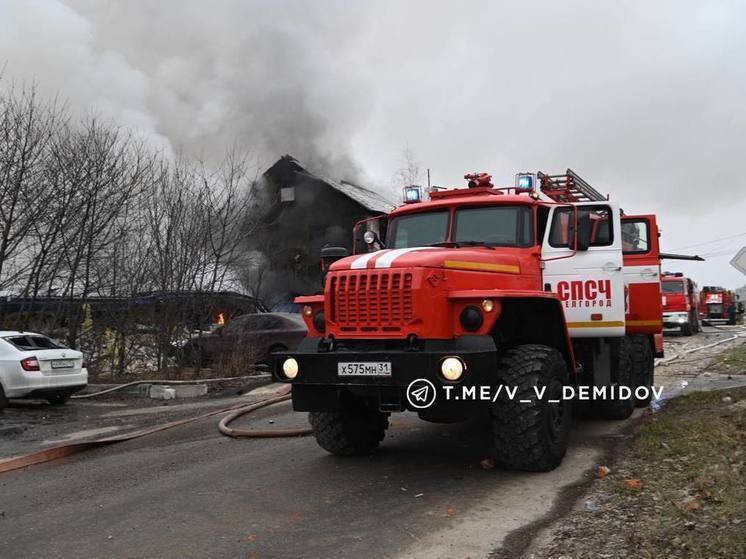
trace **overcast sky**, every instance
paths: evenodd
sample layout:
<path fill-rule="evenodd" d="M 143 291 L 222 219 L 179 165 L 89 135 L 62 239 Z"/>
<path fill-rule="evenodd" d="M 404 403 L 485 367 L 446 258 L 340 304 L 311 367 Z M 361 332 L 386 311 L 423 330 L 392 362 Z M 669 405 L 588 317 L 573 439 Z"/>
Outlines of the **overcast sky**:
<path fill-rule="evenodd" d="M 438 185 L 460 185 L 465 171 L 489 171 L 500 185 L 510 185 L 516 170 L 561 171 L 571 166 L 603 193 L 610 193 L 630 213 L 657 213 L 663 232 L 663 249 L 712 254 L 706 263 L 664 263 L 664 269 L 683 270 L 701 284 L 743 285 L 746 278 L 727 263 L 746 240 L 746 2 L 679 1 L 445 2 L 212 1 L 0 0 L 0 63 L 5 62 L 5 80 L 36 80 L 43 92 L 64 96 L 74 111 L 96 111 L 137 130 L 165 149 L 213 159 L 233 144 L 254 153 L 262 166 L 288 152 L 337 178 L 356 178 L 392 192 L 400 187 L 392 181 L 407 145 Z"/>

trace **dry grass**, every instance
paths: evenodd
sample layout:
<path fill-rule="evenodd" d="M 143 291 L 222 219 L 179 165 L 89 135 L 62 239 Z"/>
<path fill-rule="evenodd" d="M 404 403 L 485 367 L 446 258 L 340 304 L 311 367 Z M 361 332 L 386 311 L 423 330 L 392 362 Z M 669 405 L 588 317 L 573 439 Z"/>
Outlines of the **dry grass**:
<path fill-rule="evenodd" d="M 631 448 L 630 467 L 646 485 L 637 498 L 639 502 L 633 540 L 643 557 L 746 557 L 746 467 L 746 389 L 698 393 L 671 401 L 665 411 L 651 419 Z M 622 498 L 631 491 L 622 482 L 617 482 L 617 492 Z M 729 396 L 738 404 L 722 402 L 725 395 Z"/>
<path fill-rule="evenodd" d="M 646 417 L 637 437 L 613 464 L 609 476 L 595 480 L 580 509 L 567 516 L 553 532 L 553 540 L 534 554 L 536 558 L 590 558 L 629 559 L 690 558 L 697 559 L 746 557 L 746 388 L 732 390 L 695 393 L 669 401 L 663 411 Z"/>

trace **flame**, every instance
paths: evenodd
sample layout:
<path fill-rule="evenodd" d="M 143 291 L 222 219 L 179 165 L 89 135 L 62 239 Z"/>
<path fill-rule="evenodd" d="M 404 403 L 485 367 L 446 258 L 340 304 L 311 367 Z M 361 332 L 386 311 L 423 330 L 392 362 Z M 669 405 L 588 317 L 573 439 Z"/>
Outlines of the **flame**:
<path fill-rule="evenodd" d="M 225 325 L 225 316 L 222 312 L 218 314 L 217 319 L 217 324 L 223 326 L 221 325 Z"/>

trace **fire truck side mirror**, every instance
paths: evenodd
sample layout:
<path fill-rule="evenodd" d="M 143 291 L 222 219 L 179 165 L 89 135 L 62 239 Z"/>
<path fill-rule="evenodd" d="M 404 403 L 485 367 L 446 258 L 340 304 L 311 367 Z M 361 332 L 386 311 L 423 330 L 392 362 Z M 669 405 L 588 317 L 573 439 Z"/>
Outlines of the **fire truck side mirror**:
<path fill-rule="evenodd" d="M 591 218 L 590 213 L 586 212 L 581 212 L 578 216 L 578 222 L 576 230 L 577 238 L 577 251 L 587 251 L 591 243 L 593 224 Z"/>
<path fill-rule="evenodd" d="M 321 255 L 320 253 L 322 271 L 326 272 L 333 262 L 334 262 L 349 255 L 346 248 L 340 247 L 325 246 L 321 250 Z"/>

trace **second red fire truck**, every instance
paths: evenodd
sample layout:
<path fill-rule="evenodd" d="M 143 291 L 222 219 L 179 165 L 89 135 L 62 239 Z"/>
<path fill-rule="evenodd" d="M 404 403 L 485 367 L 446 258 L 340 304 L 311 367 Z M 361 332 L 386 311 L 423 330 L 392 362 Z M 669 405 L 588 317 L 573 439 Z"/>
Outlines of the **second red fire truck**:
<path fill-rule="evenodd" d="M 486 173 L 467 175 L 468 188 L 431 191 L 427 200 L 421 187 L 406 187 L 404 204 L 376 223 L 366 222 L 364 238 L 371 251 L 342 258 L 344 249 L 327 248 L 322 256 L 335 261 L 328 267 L 323 295 L 298 297 L 310 334 L 296 351 L 274 355 L 273 374 L 278 381 L 291 383 L 294 410 L 308 411 L 318 444 L 338 456 L 373 452 L 383 439 L 392 412 L 413 411 L 427 421 L 450 422 L 479 416 L 490 424 L 492 454 L 503 466 L 525 470 L 550 470 L 560 463 L 566 450 L 574 400 L 567 393 L 591 392 L 603 388 L 608 396 L 593 403 L 596 411 L 607 418 L 624 419 L 650 398 L 644 389 L 631 399 L 627 393 L 653 385 L 653 356 L 662 355 L 660 273 L 657 219 L 651 215 L 624 215 L 617 205 L 569 170 L 564 175 L 518 174 L 514 188 L 495 188 Z"/>
<path fill-rule="evenodd" d="M 707 286 L 703 288 L 700 297 L 700 302 L 699 313 L 702 321 L 711 324 L 724 324 L 735 325 L 739 314 L 743 313 L 743 306 L 739 303 L 737 295 L 731 291 L 719 286 Z"/>
<path fill-rule="evenodd" d="M 661 285 L 664 329 L 677 329 L 685 336 L 689 336 L 701 330 L 699 318 L 699 295 L 696 283 L 679 272 L 675 273 L 667 272 L 662 275 Z"/>

